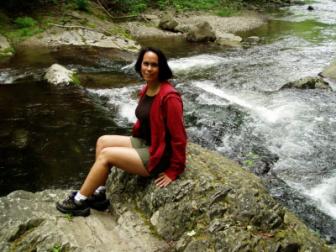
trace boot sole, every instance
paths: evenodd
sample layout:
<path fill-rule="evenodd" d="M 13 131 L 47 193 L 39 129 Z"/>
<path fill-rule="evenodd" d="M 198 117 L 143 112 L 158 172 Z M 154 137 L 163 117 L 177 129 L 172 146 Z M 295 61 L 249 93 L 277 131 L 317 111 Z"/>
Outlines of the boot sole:
<path fill-rule="evenodd" d="M 65 209 L 61 206 L 58 204 L 56 204 L 56 209 L 65 214 L 70 214 L 74 216 L 81 216 L 85 217 L 90 215 L 90 208 L 86 208 L 81 210 L 73 210 Z"/>

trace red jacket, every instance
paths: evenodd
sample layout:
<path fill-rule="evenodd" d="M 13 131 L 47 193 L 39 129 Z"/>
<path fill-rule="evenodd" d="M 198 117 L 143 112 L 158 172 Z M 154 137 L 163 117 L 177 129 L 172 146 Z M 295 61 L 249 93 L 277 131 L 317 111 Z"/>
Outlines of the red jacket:
<path fill-rule="evenodd" d="M 187 139 L 184 125 L 183 114 L 183 104 L 180 95 L 172 85 L 168 82 L 163 82 L 160 87 L 160 91 L 155 97 L 153 101 L 150 113 L 151 139 L 151 146 L 149 147 L 150 159 L 147 167 L 149 172 L 153 171 L 159 163 L 164 153 L 167 144 L 165 138 L 168 129 L 170 136 L 171 154 L 168 168 L 164 172 L 167 176 L 173 180 L 175 180 L 177 176 L 183 172 L 185 168 L 186 156 L 186 139 Z M 139 137 L 140 122 L 138 119 L 133 128 L 132 135 L 135 137 Z M 140 99 L 144 96 L 147 90 L 147 84 L 140 93 Z"/>

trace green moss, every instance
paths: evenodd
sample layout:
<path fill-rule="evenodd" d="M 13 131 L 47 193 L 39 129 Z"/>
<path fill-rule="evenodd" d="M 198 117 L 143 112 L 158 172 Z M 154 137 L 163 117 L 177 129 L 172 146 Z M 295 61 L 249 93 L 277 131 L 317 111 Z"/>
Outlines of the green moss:
<path fill-rule="evenodd" d="M 50 250 L 50 252 L 61 252 L 62 250 L 62 246 L 59 244 L 55 244 Z"/>
<path fill-rule="evenodd" d="M 80 86 L 81 84 L 81 83 L 77 74 L 73 74 L 71 78 L 71 84 L 72 82 L 75 86 L 76 85 Z"/>
<path fill-rule="evenodd" d="M 136 206 L 135 201 L 134 203 L 134 211 L 140 216 L 144 223 L 144 224 L 148 226 L 151 234 L 152 235 L 155 237 L 159 239 L 163 239 L 157 232 L 157 231 L 150 221 L 150 219 L 141 209 Z"/>
<path fill-rule="evenodd" d="M 121 37 L 129 39 L 132 39 L 132 37 L 128 31 L 120 26 L 116 25 L 112 26 L 109 30 L 109 32 L 112 34 L 119 35 Z"/>
<path fill-rule="evenodd" d="M 15 54 L 15 49 L 11 47 L 5 49 L 1 51 L 0 52 L 0 57 L 6 57 L 11 56 Z"/>
<path fill-rule="evenodd" d="M 255 161 L 259 159 L 259 156 L 256 154 L 252 152 L 249 152 L 246 156 L 246 160 L 243 161 L 244 166 L 248 168 L 252 168 L 255 164 Z"/>

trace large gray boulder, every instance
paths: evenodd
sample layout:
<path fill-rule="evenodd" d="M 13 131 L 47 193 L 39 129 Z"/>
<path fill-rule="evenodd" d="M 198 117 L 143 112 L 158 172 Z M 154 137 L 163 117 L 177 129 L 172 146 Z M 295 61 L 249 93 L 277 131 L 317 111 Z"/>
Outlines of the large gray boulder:
<path fill-rule="evenodd" d="M 157 188 L 153 183 L 153 179 L 145 178 L 127 174 L 121 170 L 113 169 L 108 180 L 108 196 L 111 202 L 110 212 L 101 212 L 93 211 L 89 217 L 72 217 L 59 213 L 55 208 L 55 202 L 65 197 L 70 191 L 51 190 L 35 193 L 16 191 L 0 199 L 0 250 L 5 252 L 16 251 L 116 251 L 120 252 L 127 251 L 186 251 L 190 252 L 217 251 L 276 251 L 280 252 L 301 251 L 335 251 L 335 248 L 329 247 L 290 212 L 275 201 L 266 191 L 259 178 L 243 169 L 235 163 L 214 152 L 206 150 L 194 144 L 189 144 L 187 152 L 188 159 L 186 172 L 176 181 L 164 189 Z"/>
<path fill-rule="evenodd" d="M 187 33 L 187 35 L 186 37 L 188 41 L 195 42 L 200 42 L 215 41 L 216 39 L 216 35 L 209 23 L 206 21 L 202 21 L 204 22 L 200 22 L 190 27 L 190 29 Z"/>
<path fill-rule="evenodd" d="M 290 212 L 275 201 L 266 191 L 259 178 L 243 169 L 235 163 L 214 152 L 208 151 L 194 144 L 188 144 L 188 156 L 186 172 L 176 181 L 166 188 L 162 189 L 156 188 L 152 180 L 129 175 L 119 170 L 113 170 L 109 179 L 108 188 L 108 194 L 112 203 L 112 211 L 114 216 L 119 216 L 125 209 L 140 212 L 158 235 L 171 244 L 176 251 L 333 251 Z"/>

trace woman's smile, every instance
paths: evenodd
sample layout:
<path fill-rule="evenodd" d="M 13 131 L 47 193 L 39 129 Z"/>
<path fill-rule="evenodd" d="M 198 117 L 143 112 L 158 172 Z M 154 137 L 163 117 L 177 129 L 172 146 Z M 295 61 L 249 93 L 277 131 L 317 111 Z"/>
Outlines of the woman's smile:
<path fill-rule="evenodd" d="M 149 51 L 144 54 L 143 60 L 141 66 L 141 74 L 144 80 L 147 81 L 148 84 L 150 84 L 154 83 L 158 81 L 159 72 L 158 57 L 155 53 Z"/>

